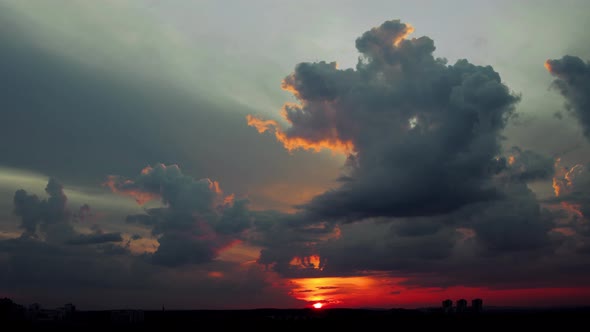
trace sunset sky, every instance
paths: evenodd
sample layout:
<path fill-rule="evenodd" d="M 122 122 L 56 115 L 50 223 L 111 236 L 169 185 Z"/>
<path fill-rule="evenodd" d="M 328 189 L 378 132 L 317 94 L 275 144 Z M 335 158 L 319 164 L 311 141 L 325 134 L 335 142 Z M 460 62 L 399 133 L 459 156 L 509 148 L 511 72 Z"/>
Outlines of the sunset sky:
<path fill-rule="evenodd" d="M 224 309 L 333 307 L 410 308 L 439 305 L 443 299 L 483 298 L 484 305 L 517 306 L 590 305 L 590 121 L 590 2 L 585 0 L 473 1 L 420 1 L 145 0 L 0 0 L 0 295 L 26 305 L 35 302 L 51 308 L 71 301 L 81 310 L 129 308 Z"/>

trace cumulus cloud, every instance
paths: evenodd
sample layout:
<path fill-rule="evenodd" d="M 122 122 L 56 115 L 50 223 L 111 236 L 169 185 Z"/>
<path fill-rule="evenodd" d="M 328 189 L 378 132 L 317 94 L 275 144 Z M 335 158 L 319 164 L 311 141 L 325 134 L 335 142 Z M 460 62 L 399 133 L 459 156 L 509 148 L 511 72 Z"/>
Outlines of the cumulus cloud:
<path fill-rule="evenodd" d="M 556 168 L 553 180 L 553 186 L 555 197 L 547 200 L 548 204 L 553 204 L 553 208 L 559 211 L 558 219 L 559 227 L 555 230 L 564 236 L 564 239 L 571 249 L 584 253 L 590 252 L 590 229 L 587 217 L 590 213 L 590 175 L 588 171 L 590 165 L 580 164 L 564 165 L 559 157 L 556 163 Z M 551 86 L 559 91 L 564 98 L 566 108 L 578 121 L 586 138 L 590 140 L 590 63 L 576 56 L 566 55 L 559 59 L 547 60 L 545 64 L 546 68 L 555 78 Z"/>
<path fill-rule="evenodd" d="M 68 199 L 64 192 L 62 184 L 55 178 L 50 178 L 45 188 L 48 197 L 43 199 L 22 189 L 17 190 L 13 196 L 14 214 L 20 218 L 20 226 L 23 230 L 21 238 L 32 238 L 55 244 L 84 245 L 100 244 L 112 242 L 121 242 L 123 239 L 120 232 L 104 232 L 97 223 L 91 227 L 92 233 L 88 234 L 81 233 L 75 229 L 72 223 L 85 219 L 92 214 L 89 204 L 84 204 L 73 214 L 68 206 Z"/>
<path fill-rule="evenodd" d="M 14 212 L 19 218 L 23 232 L 22 237 L 0 240 L 0 292 L 18 295 L 15 299 L 24 303 L 40 302 L 48 306 L 57 306 L 69 301 L 87 309 L 97 309 L 131 305 L 136 308 L 156 309 L 165 303 L 184 308 L 250 308 L 271 303 L 290 307 L 302 305 L 299 300 L 288 297 L 288 288 L 277 279 L 275 274 L 263 271 L 259 265 L 216 260 L 210 261 L 222 247 L 233 244 L 237 237 L 248 225 L 246 201 L 233 199 L 233 195 L 223 195 L 217 184 L 209 180 L 198 181 L 183 175 L 176 166 L 157 165 L 146 170 L 133 180 L 118 178 L 110 178 L 121 193 L 149 192 L 163 202 L 164 207 L 147 211 L 143 217 L 154 219 L 150 226 L 158 226 L 154 233 L 159 235 L 160 246 L 155 254 L 131 252 L 130 241 L 140 241 L 143 237 L 138 234 L 129 235 L 105 230 L 98 224 L 91 225 L 89 233 L 82 233 L 74 228 L 77 214 L 91 215 L 89 206 L 85 204 L 75 214 L 70 211 L 63 187 L 56 179 L 50 179 L 46 187 L 46 199 L 19 189 L 14 196 Z M 204 264 L 186 264 L 196 262 Z"/>
<path fill-rule="evenodd" d="M 310 226 L 288 226 L 275 225 L 265 233 L 270 240 L 260 244 L 265 248 L 261 253 L 260 261 L 285 276 L 291 277 L 338 276 L 351 276 L 370 271 L 376 271 L 398 277 L 405 276 L 416 280 L 424 278 L 424 285 L 439 286 L 447 281 L 442 275 L 452 279 L 454 284 L 501 284 L 505 286 L 521 284 L 531 276 L 522 271 L 510 281 L 493 274 L 479 281 L 474 279 L 472 274 L 465 272 L 472 265 L 486 261 L 491 263 L 478 268 L 492 273 L 499 265 L 508 270 L 516 262 L 522 266 L 534 266 L 554 255 L 554 251 L 562 245 L 561 239 L 552 232 L 556 227 L 555 214 L 540 203 L 534 193 L 520 180 L 514 179 L 509 182 L 505 179 L 498 187 L 502 197 L 495 200 L 473 203 L 450 213 L 436 216 L 392 218 L 372 218 L 353 223 L 347 223 L 328 228 L 332 223 Z M 304 266 L 297 264 L 297 258 L 315 257 L 319 266 Z M 442 276 L 439 285 L 428 277 L 433 275 Z M 549 273 L 543 281 L 550 283 L 554 275 Z"/>
<path fill-rule="evenodd" d="M 250 226 L 250 218 L 247 200 L 235 200 L 233 195 L 224 195 L 218 183 L 207 178 L 198 180 L 184 174 L 177 165 L 156 164 L 152 167 L 145 167 L 135 179 L 127 179 L 117 176 L 109 176 L 105 184 L 114 192 L 133 197 L 140 205 L 152 200 L 159 200 L 164 206 L 146 209 L 146 214 L 131 215 L 126 218 L 127 222 L 146 225 L 152 228 L 152 233 L 157 239 L 159 245 L 152 257 L 154 263 L 169 266 L 204 263 L 215 259 L 220 251 L 237 243 L 242 232 Z"/>
<path fill-rule="evenodd" d="M 564 165 L 559 161 L 553 181 L 553 186 L 555 197 L 547 199 L 546 203 L 550 205 L 560 213 L 555 217 L 558 219 L 560 228 L 558 230 L 566 235 L 574 236 L 579 245 L 585 246 L 590 245 L 590 238 L 585 237 L 590 235 L 590 230 L 587 217 L 590 213 L 590 175 L 588 172 L 589 165 L 576 164 L 568 167 Z"/>
<path fill-rule="evenodd" d="M 28 193 L 22 189 L 16 191 L 13 199 L 14 207 L 14 212 L 21 220 L 20 227 L 24 229 L 23 236 L 35 237 L 40 234 L 47 238 L 48 241 L 63 241 L 70 237 L 74 236 L 75 232 L 70 223 L 71 214 L 67 206 L 67 198 L 63 191 L 63 187 L 55 178 L 50 178 L 45 190 L 49 197 L 45 199 L 40 199 L 37 195 Z"/>
<path fill-rule="evenodd" d="M 584 135 L 590 139 L 590 63 L 578 57 L 569 55 L 565 55 L 560 59 L 551 59 L 546 61 L 545 66 L 550 73 L 556 77 L 553 83 L 553 87 L 557 89 L 566 100 L 566 107 L 579 121 L 583 129 Z"/>
<path fill-rule="evenodd" d="M 258 261 L 286 276 L 353 275 L 367 271 L 383 271 L 398 276 L 411 276 L 428 284 L 437 285 L 430 277 L 448 275 L 437 284 L 523 284 L 529 277 L 525 268 L 547 271 L 543 282 L 550 282 L 555 275 L 538 266 L 549 259 L 555 266 L 574 259 L 578 251 L 570 249 L 558 222 L 560 212 L 539 199 L 529 187 L 529 182 L 550 180 L 557 170 L 554 158 L 520 147 L 501 149 L 503 131 L 520 97 L 512 93 L 491 66 L 476 66 L 463 59 L 450 66 L 444 59 L 433 58 L 434 44 L 428 37 L 406 39 L 412 28 L 398 21 L 389 21 L 359 36 L 355 44 L 361 55 L 355 69 L 339 70 L 334 62 L 302 63 L 283 82 L 283 88 L 293 93 L 299 103 L 285 105 L 281 112 L 288 127 L 277 121 L 248 116 L 248 123 L 262 133 L 270 130 L 288 150 L 305 149 L 316 151 L 327 149 L 347 155 L 345 170 L 340 178 L 341 186 L 314 197 L 293 215 L 256 214 L 254 228 L 263 237 L 254 239 L 263 249 Z M 472 265 L 478 265 L 480 282 L 467 272 Z M 500 266 L 513 275 L 512 279 L 499 275 L 493 270 Z M 265 223 L 263 218 L 271 218 L 274 222 Z M 564 255 L 560 258 L 555 255 L 556 250 Z"/>
<path fill-rule="evenodd" d="M 289 127 L 283 129 L 278 122 L 249 116 L 247 121 L 259 131 L 274 130 L 275 136 L 290 150 L 298 148 L 317 150 L 324 148 L 346 153 L 348 157 L 347 168 L 341 187 L 317 196 L 301 207 L 314 219 L 355 220 L 372 217 L 426 216 L 450 212 L 470 203 L 495 198 L 497 194 L 490 181 L 497 166 L 497 156 L 501 154 L 501 132 L 519 99 L 502 81 L 499 74 L 489 66 L 476 66 L 463 59 L 450 66 L 445 59 L 434 58 L 434 42 L 428 37 L 405 39 L 412 30 L 410 26 L 397 20 L 391 20 L 366 32 L 356 40 L 356 47 L 361 54 L 356 68 L 341 70 L 332 62 L 300 63 L 283 82 L 283 89 L 293 92 L 298 104 L 287 103 L 281 112 Z"/>
<path fill-rule="evenodd" d="M 71 239 L 67 241 L 68 244 L 75 245 L 98 244 L 112 242 L 119 242 L 123 241 L 121 233 L 117 232 L 113 232 L 111 233 L 105 233 L 85 234 L 81 234 L 77 237 Z"/>
<path fill-rule="evenodd" d="M 555 161 L 552 157 L 546 156 L 530 150 L 524 150 L 518 147 L 513 147 L 506 152 L 507 156 L 502 161 L 502 171 L 499 172 L 501 177 L 508 177 L 512 180 L 516 180 L 526 182 L 538 180 L 544 180 L 551 179 L 555 172 Z"/>

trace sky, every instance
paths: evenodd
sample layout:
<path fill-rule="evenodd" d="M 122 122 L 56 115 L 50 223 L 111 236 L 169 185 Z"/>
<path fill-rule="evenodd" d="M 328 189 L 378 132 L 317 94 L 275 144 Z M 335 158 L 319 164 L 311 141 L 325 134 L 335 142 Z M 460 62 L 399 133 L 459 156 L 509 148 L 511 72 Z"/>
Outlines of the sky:
<path fill-rule="evenodd" d="M 0 3 L 0 296 L 24 304 L 36 302 L 51 308 L 71 302 L 82 310 L 127 308 L 226 309 L 332 307 L 409 308 L 439 306 L 443 299 L 482 298 L 487 306 L 566 306 L 590 304 L 590 16 L 590 3 L 582 0 L 552 1 L 323 1 L 153 0 L 55 1 L 9 0 Z"/>

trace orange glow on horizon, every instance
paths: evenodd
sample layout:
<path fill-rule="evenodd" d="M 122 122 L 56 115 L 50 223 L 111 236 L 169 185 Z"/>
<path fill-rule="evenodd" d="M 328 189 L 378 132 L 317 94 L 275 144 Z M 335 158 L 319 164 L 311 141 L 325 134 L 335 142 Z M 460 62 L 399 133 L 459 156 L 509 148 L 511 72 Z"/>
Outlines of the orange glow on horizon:
<path fill-rule="evenodd" d="M 442 300 L 449 298 L 455 301 L 461 298 L 467 299 L 480 298 L 484 299 L 484 305 L 501 306 L 513 305 L 518 306 L 534 306 L 587 304 L 590 299 L 590 287 L 559 287 L 537 288 L 493 289 L 482 287 L 473 287 L 455 286 L 446 288 L 406 286 L 402 283 L 408 279 L 391 277 L 379 274 L 355 277 L 334 277 L 289 279 L 292 289 L 290 294 L 294 297 L 307 302 L 309 307 L 319 303 L 325 306 L 345 308 L 373 307 L 378 308 L 392 308 L 396 307 L 415 308 L 430 306 L 438 307 Z"/>
<path fill-rule="evenodd" d="M 328 137 L 313 141 L 300 137 L 289 137 L 282 129 L 278 122 L 271 120 L 264 120 L 251 115 L 246 115 L 248 125 L 254 127 L 260 133 L 273 130 L 276 138 L 290 152 L 297 149 L 311 150 L 315 152 L 319 152 L 323 149 L 328 149 L 335 153 L 349 154 L 353 152 L 354 147 L 351 141 L 342 141 L 337 138 L 335 134 L 330 137 Z"/>
<path fill-rule="evenodd" d="M 415 31 L 415 28 L 409 24 L 405 24 L 405 28 L 403 32 L 398 36 L 394 39 L 393 43 L 396 47 L 409 35 Z"/>
<path fill-rule="evenodd" d="M 393 290 L 392 285 L 404 280 L 403 278 L 393 278 L 376 275 L 374 276 L 339 277 L 305 278 L 289 279 L 293 288 L 291 295 L 300 300 L 303 300 L 309 303 L 320 303 L 334 305 L 338 305 L 342 307 L 353 307 L 364 302 L 379 302 L 386 298 L 388 293 Z"/>
<path fill-rule="evenodd" d="M 319 302 L 314 304 L 313 303 L 313 307 L 316 309 L 321 309 L 323 306 L 323 304 Z"/>

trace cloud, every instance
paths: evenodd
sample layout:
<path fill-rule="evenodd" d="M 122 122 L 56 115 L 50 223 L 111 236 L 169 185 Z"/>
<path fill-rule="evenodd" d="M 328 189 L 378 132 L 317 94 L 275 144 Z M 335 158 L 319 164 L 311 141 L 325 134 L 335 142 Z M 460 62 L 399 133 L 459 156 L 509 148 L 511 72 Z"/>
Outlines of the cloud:
<path fill-rule="evenodd" d="M 23 190 L 15 192 L 14 211 L 19 217 L 23 232 L 21 237 L 0 240 L 0 292 L 14 296 L 15 300 L 24 303 L 40 302 L 49 307 L 71 302 L 87 309 L 126 307 L 157 309 L 165 302 L 173 308 L 223 308 L 240 309 L 275 304 L 279 307 L 302 305 L 299 301 L 288 296 L 288 288 L 272 273 L 263 270 L 256 264 L 212 260 L 223 247 L 233 245 L 239 235 L 249 224 L 241 219 L 247 211 L 245 201 L 223 195 L 218 185 L 207 179 L 198 181 L 183 175 L 176 166 L 156 165 L 138 176 L 132 185 L 129 180 L 119 179 L 126 189 L 149 191 L 166 202 L 166 207 L 156 208 L 145 216 L 156 220 L 158 239 L 160 245 L 155 253 L 133 253 L 129 243 L 143 239 L 139 234 L 130 235 L 104 230 L 97 223 L 90 227 L 91 233 L 82 233 L 73 226 L 83 227 L 79 224 L 73 224 L 77 217 L 69 210 L 63 186 L 51 177 L 46 186 L 47 198 L 40 198 Z M 82 205 L 80 210 L 90 214 L 89 205 Z M 185 228 L 185 223 L 190 223 L 190 229 Z"/>
<path fill-rule="evenodd" d="M 76 238 L 71 239 L 67 241 L 67 244 L 76 245 L 98 244 L 112 242 L 119 242 L 123 241 L 121 233 L 117 232 L 109 233 L 85 234 L 81 234 Z"/>
<path fill-rule="evenodd" d="M 577 118 L 581 125 L 585 136 L 590 140 L 590 62 L 584 62 L 580 57 L 566 55 L 559 59 L 547 60 L 545 64 L 546 69 L 555 77 L 552 86 L 559 91 L 566 100 L 566 108 Z"/>
<path fill-rule="evenodd" d="M 467 222 L 460 223 L 462 227 L 471 227 L 475 232 L 475 239 L 485 255 L 499 255 L 521 251 L 533 251 L 541 249 L 551 249 L 553 244 L 549 236 L 549 231 L 555 226 L 552 214 L 541 206 L 533 192 L 524 183 L 512 183 L 504 187 L 505 195 L 503 199 L 481 204 L 476 204 L 465 209 L 455 218 L 465 218 Z"/>
<path fill-rule="evenodd" d="M 507 157 L 502 161 L 506 163 L 503 167 L 503 172 L 500 173 L 500 177 L 509 177 L 513 180 L 528 182 L 538 180 L 543 180 L 550 179 L 555 173 L 555 160 L 548 156 L 543 155 L 531 150 L 523 150 L 518 147 L 513 147 L 507 151 Z"/>
<path fill-rule="evenodd" d="M 552 207 L 562 211 L 558 218 L 562 227 L 569 227 L 570 232 L 580 235 L 586 235 L 590 236 L 590 230 L 587 224 L 587 216 L 590 215 L 590 175 L 588 172 L 589 165 L 578 164 L 568 167 L 561 164 L 560 161 L 553 180 L 553 185 L 555 197 L 547 199 L 545 203 L 556 205 Z M 590 238 L 586 238 L 582 242 L 590 244 Z"/>
<path fill-rule="evenodd" d="M 301 207 L 313 221 L 323 219 L 352 221 L 373 217 L 428 216 L 450 212 L 470 203 L 497 198 L 498 193 L 490 182 L 497 164 L 496 157 L 501 154 L 501 133 L 519 100 L 501 80 L 499 74 L 489 66 L 476 66 L 463 59 L 450 66 L 445 60 L 433 57 L 434 43 L 429 37 L 405 39 L 412 29 L 409 25 L 394 19 L 366 32 L 356 40 L 356 47 L 361 54 L 356 69 L 339 70 L 334 62 L 298 63 L 294 72 L 283 80 L 283 88 L 293 93 L 299 104 L 286 103 L 281 113 L 290 126 L 284 129 L 276 122 L 248 116 L 248 123 L 259 131 L 274 130 L 277 138 L 289 151 L 298 148 L 317 150 L 323 147 L 348 154 L 347 171 L 340 187 L 317 196 Z"/>
<path fill-rule="evenodd" d="M 15 192 L 13 201 L 14 203 L 14 213 L 21 218 L 21 222 L 20 227 L 24 229 L 23 236 L 36 236 L 39 231 L 51 241 L 63 241 L 65 237 L 70 237 L 74 235 L 74 231 L 70 223 L 70 211 L 66 208 L 67 198 L 63 191 L 63 187 L 55 178 L 50 178 L 45 189 L 46 193 L 50 196 L 46 199 L 39 199 L 35 194 L 28 194 L 25 190 L 21 189 Z"/>
<path fill-rule="evenodd" d="M 152 264 L 144 255 L 130 255 L 128 251 L 113 252 L 104 247 L 59 245 L 29 238 L 20 238 L 0 241 L 0 292 L 8 295 L 18 303 L 40 302 L 44 307 L 58 307 L 70 301 L 83 310 L 98 310 L 129 307 L 150 310 L 160 310 L 163 304 L 169 309 L 250 309 L 272 306 L 280 308 L 290 308 L 303 306 L 301 302 L 288 296 L 289 289 L 273 274 L 262 270 L 256 265 L 244 265 L 236 263 L 212 262 L 204 265 L 179 267 L 172 269 Z M 223 271 L 221 277 L 210 277 L 210 271 Z"/>
<path fill-rule="evenodd" d="M 91 228 L 93 232 L 90 234 L 80 233 L 72 223 L 82 221 L 92 214 L 90 206 L 86 204 L 81 205 L 76 213 L 72 213 L 68 205 L 68 198 L 61 183 L 54 178 L 50 178 L 45 188 L 48 197 L 43 199 L 22 189 L 16 191 L 13 198 L 14 214 L 21 219 L 19 227 L 23 229 L 22 238 L 30 238 L 39 239 L 47 243 L 77 245 L 94 245 L 112 242 L 122 242 L 123 238 L 120 232 L 104 232 L 98 224 L 94 224 Z"/>
<path fill-rule="evenodd" d="M 530 182 L 549 180 L 556 172 L 554 159 L 531 150 L 513 147 L 504 151 L 501 147 L 503 131 L 519 99 L 503 83 L 492 67 L 475 66 L 463 59 L 450 66 L 445 60 L 433 58 L 434 44 L 428 37 L 405 39 L 412 29 L 399 21 L 389 21 L 357 38 L 356 46 L 361 54 L 356 69 L 339 70 L 334 62 L 302 63 L 283 81 L 283 87 L 294 94 L 300 104 L 285 104 L 282 115 L 290 127 L 285 127 L 277 121 L 248 117 L 248 123 L 260 132 L 274 131 L 276 137 L 289 150 L 300 148 L 315 151 L 325 148 L 349 154 L 341 178 L 341 186 L 318 195 L 289 215 L 268 212 L 253 214 L 255 236 L 248 239 L 263 248 L 258 262 L 287 277 L 350 276 L 372 271 L 424 281 L 424 285 L 461 284 L 518 284 L 531 277 L 524 272 L 527 265 L 532 268 L 552 255 L 554 250 L 563 250 L 574 257 L 576 252 L 564 248 L 564 240 L 555 235 L 557 211 L 548 209 L 528 186 Z M 524 268 L 512 281 L 497 275 L 488 267 L 508 267 L 516 261 Z M 490 275 L 481 283 L 465 273 L 470 265 L 481 262 L 494 262 L 479 268 Z M 432 275 L 441 276 L 440 284 L 429 279 Z M 549 273 L 544 281 L 550 283 L 553 275 Z M 346 144 L 350 149 L 339 149 Z"/>
<path fill-rule="evenodd" d="M 110 175 L 105 183 L 113 192 L 133 197 L 139 205 L 158 199 L 164 207 L 148 208 L 145 214 L 129 215 L 125 220 L 130 223 L 137 223 L 152 227 L 152 235 L 156 236 L 159 246 L 152 256 L 153 263 L 168 266 L 178 266 L 188 264 L 199 264 L 211 261 L 216 258 L 220 251 L 237 243 L 240 239 L 241 233 L 250 227 L 250 213 L 247 208 L 248 200 L 234 199 L 234 195 L 224 195 L 218 183 L 207 178 L 198 180 L 184 174 L 177 165 L 156 164 L 145 168 L 133 180 Z"/>

